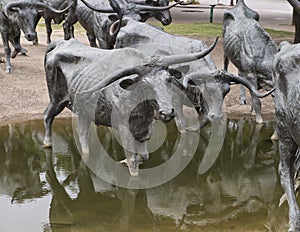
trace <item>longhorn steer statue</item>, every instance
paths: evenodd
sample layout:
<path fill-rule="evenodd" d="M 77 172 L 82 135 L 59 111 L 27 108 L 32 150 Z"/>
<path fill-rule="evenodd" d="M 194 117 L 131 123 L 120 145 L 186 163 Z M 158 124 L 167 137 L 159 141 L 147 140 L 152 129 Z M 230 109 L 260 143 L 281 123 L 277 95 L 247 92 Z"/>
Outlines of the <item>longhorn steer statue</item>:
<path fill-rule="evenodd" d="M 96 125 L 113 126 L 119 133 L 121 143 L 125 148 L 125 153 L 129 169 L 131 175 L 138 175 L 139 163 L 148 158 L 148 154 L 145 141 L 151 137 L 151 129 L 155 110 L 162 121 L 169 122 L 175 115 L 172 103 L 172 96 L 169 92 L 172 85 L 172 72 L 167 68 L 171 65 L 194 61 L 207 55 L 214 47 L 216 42 L 209 48 L 197 53 L 151 58 L 138 51 L 137 49 L 129 48 L 110 50 L 104 50 L 85 46 L 72 39 L 68 41 L 61 41 L 50 44 L 46 52 L 45 63 L 46 79 L 50 98 L 50 102 L 44 113 L 44 120 L 46 131 L 44 142 L 45 147 L 52 147 L 51 128 L 54 117 L 66 107 L 77 113 L 79 118 L 78 133 L 83 155 L 89 154 L 88 132 L 90 123 L 94 121 Z M 134 106 L 133 111 L 129 108 Z M 145 97 L 145 101 L 141 101 Z"/>
<path fill-rule="evenodd" d="M 0 30 L 4 48 L 6 56 L 6 72 L 11 74 L 12 70 L 10 59 L 10 57 L 14 58 L 20 51 L 24 55 L 27 51 L 20 46 L 20 41 L 21 29 L 25 35 L 25 38 L 29 41 L 34 41 L 37 36 L 35 29 L 36 25 L 36 21 L 38 17 L 38 9 L 46 9 L 54 12 L 61 13 L 55 9 L 44 3 L 37 2 L 31 1 L 10 1 L 4 0 L 0 2 L 1 6 L 0 25 Z M 13 46 L 14 50 L 11 54 L 11 49 L 9 45 L 9 41 Z"/>
<path fill-rule="evenodd" d="M 108 0 L 100 1 L 87 1 L 75 0 L 75 4 L 73 4 L 72 10 L 69 14 L 64 25 L 65 31 L 70 29 L 77 21 L 83 26 L 86 31 L 91 47 L 99 47 L 105 49 L 109 48 L 113 48 L 114 42 L 113 37 L 109 35 L 108 31 L 113 22 L 117 20 L 117 15 L 111 15 L 116 12 L 111 8 Z M 135 17 L 139 21 L 144 22 L 151 17 L 153 17 L 160 21 L 164 25 L 169 25 L 172 20 L 169 9 L 180 3 L 176 3 L 168 7 L 169 0 L 150 1 L 139 1 L 131 0 L 129 5 L 135 10 L 135 14 L 131 14 L 131 17 Z M 91 6 L 89 7 L 96 6 L 99 13 L 95 12 L 85 5 Z M 69 39 L 72 34 L 67 32 L 64 34 L 66 35 L 65 39 Z M 96 41 L 96 40 L 98 41 L 98 46 Z"/>
<path fill-rule="evenodd" d="M 258 89 L 269 89 L 273 87 L 271 70 L 274 57 L 277 51 L 277 46 L 270 36 L 258 22 L 259 15 L 254 11 L 247 7 L 243 0 L 239 0 L 235 7 L 228 10 L 224 13 L 223 26 L 223 47 L 225 56 L 224 65 L 224 69 L 227 70 L 229 60 L 238 68 L 240 77 L 241 76 L 248 79 Z M 264 122 L 261 115 L 261 103 L 259 99 L 252 94 L 251 95 L 253 105 L 256 115 L 256 122 L 260 123 Z"/>
<path fill-rule="evenodd" d="M 282 42 L 279 47 L 279 51 L 274 58 L 274 85 L 277 87 L 274 93 L 276 120 L 276 130 L 278 135 L 279 141 L 280 162 L 279 167 L 279 172 L 281 179 L 281 184 L 285 191 L 289 207 L 289 219 L 290 227 L 289 231 L 294 231 L 292 232 L 300 231 L 300 210 L 296 200 L 294 185 L 294 175 L 299 176 L 299 154 L 300 138 L 300 120 L 299 116 L 300 112 L 300 107 L 299 103 L 300 99 L 300 75 L 299 77 L 300 69 L 300 45 L 292 45 L 286 42 Z"/>

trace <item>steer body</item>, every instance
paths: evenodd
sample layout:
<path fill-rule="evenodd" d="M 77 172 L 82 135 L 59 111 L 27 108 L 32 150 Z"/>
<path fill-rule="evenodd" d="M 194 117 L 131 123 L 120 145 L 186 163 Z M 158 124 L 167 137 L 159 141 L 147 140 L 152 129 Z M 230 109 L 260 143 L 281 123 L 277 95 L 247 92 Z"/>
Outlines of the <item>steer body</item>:
<path fill-rule="evenodd" d="M 259 15 L 254 11 L 247 7 L 243 0 L 239 0 L 236 6 L 228 10 L 224 13 L 223 28 L 223 45 L 225 57 L 225 70 L 228 66 L 228 59 L 238 68 L 240 77 L 242 76 L 250 81 L 259 89 L 270 89 L 272 86 L 272 67 L 274 56 L 277 51 L 277 46 L 270 36 L 258 22 Z M 261 103 L 259 99 L 251 94 L 253 105 L 256 115 L 256 121 L 261 124 L 263 121 L 261 114 Z"/>
<path fill-rule="evenodd" d="M 68 41 L 60 41 L 50 44 L 47 50 L 45 60 L 45 69 L 50 101 L 44 115 L 44 119 L 46 130 L 44 145 L 48 147 L 52 147 L 51 128 L 54 117 L 66 107 L 77 113 L 79 118 L 78 133 L 83 154 L 89 154 L 88 137 L 89 125 L 93 120 L 96 125 L 113 126 L 119 133 L 121 143 L 125 149 L 125 153 L 131 175 L 137 175 L 139 163 L 148 157 L 148 154 L 145 141 L 149 139 L 151 135 L 152 122 L 154 118 L 154 112 L 157 112 L 160 120 L 168 123 L 175 115 L 170 94 L 173 79 L 168 66 L 172 64 L 192 61 L 203 57 L 209 53 L 216 44 L 197 55 L 167 56 L 151 58 L 132 48 L 105 50 L 85 46 L 72 39 Z"/>
<path fill-rule="evenodd" d="M 281 183 L 285 191 L 289 206 L 290 231 L 297 232 L 295 231 L 300 231 L 300 211 L 295 197 L 294 180 L 294 174 L 299 175 L 299 154 L 298 152 L 300 144 L 300 120 L 299 116 L 300 112 L 300 75 L 299 77 L 300 69 L 300 45 L 292 45 L 285 42 L 280 43 L 280 50 L 276 55 L 274 59 L 274 83 L 277 87 L 275 91 L 275 99 L 276 129 L 279 140 L 279 146 L 280 158 L 279 171 L 281 179 Z"/>

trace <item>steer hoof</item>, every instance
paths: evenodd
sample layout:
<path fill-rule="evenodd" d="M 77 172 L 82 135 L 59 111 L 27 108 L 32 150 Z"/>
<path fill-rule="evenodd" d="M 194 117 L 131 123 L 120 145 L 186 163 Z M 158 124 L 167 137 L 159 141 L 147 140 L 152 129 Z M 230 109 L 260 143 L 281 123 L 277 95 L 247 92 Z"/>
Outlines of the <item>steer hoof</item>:
<path fill-rule="evenodd" d="M 138 174 L 139 170 L 138 165 L 137 166 L 135 165 L 131 165 L 133 166 L 129 165 L 128 168 L 131 176 L 138 176 L 139 172 Z"/>
<path fill-rule="evenodd" d="M 262 124 L 263 123 L 263 119 L 261 118 L 256 118 L 256 123 Z"/>
<path fill-rule="evenodd" d="M 52 147 L 52 143 L 51 140 L 45 139 L 43 142 L 43 148 L 51 148 Z"/>
<path fill-rule="evenodd" d="M 242 99 L 240 99 L 239 104 L 242 105 L 246 105 L 247 104 L 246 100 Z"/>
<path fill-rule="evenodd" d="M 12 73 L 12 68 L 11 67 L 7 67 L 5 72 L 8 73 Z"/>
<path fill-rule="evenodd" d="M 23 55 L 27 56 L 27 52 L 29 52 L 24 48 L 22 48 L 20 53 Z"/>

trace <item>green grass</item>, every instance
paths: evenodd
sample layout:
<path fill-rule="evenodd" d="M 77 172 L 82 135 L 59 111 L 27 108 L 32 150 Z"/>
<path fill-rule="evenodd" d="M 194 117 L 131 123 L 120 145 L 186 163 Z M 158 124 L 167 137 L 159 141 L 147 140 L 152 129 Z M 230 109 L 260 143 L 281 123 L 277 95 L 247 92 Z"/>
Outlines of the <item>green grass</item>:
<path fill-rule="evenodd" d="M 222 24 L 220 23 L 208 23 L 178 24 L 173 23 L 169 25 L 164 27 L 163 27 L 165 31 L 169 33 L 174 34 L 197 37 L 214 37 L 217 35 L 222 36 Z M 275 30 L 267 28 L 266 27 L 266 31 L 270 34 L 273 39 L 281 38 L 281 39 L 294 37 L 294 33 L 290 32 Z M 160 26 L 160 24 L 158 23 L 154 23 L 151 25 Z"/>
<path fill-rule="evenodd" d="M 163 27 L 165 31 L 172 34 L 183 35 L 193 37 L 214 37 L 218 34 L 221 38 L 222 36 L 222 24 L 220 23 L 183 23 L 179 24 L 177 23 L 173 23 L 171 24 Z M 289 32 L 277 30 L 266 28 L 266 31 L 270 34 L 273 39 L 278 39 L 293 38 L 294 36 L 294 32 Z M 62 24 L 58 25 L 52 24 L 53 31 L 54 30 L 61 30 L 62 28 Z M 75 30 L 77 30 L 84 31 L 84 30 L 79 23 L 75 23 Z M 38 27 L 45 27 L 45 24 L 42 22 L 38 24 Z M 150 24 L 157 26 L 161 26 L 161 24 L 157 22 L 153 23 Z"/>

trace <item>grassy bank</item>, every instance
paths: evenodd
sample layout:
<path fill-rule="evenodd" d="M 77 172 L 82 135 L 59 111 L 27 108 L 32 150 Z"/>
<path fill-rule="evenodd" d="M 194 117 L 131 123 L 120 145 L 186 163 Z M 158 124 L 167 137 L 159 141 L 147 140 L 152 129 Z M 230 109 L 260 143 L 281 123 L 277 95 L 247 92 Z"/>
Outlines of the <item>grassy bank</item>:
<path fill-rule="evenodd" d="M 222 36 L 222 24 L 220 23 L 191 23 L 193 24 L 183 23 L 179 24 L 177 23 L 173 23 L 169 25 L 164 27 L 163 27 L 166 32 L 173 34 L 189 36 L 196 37 L 214 37 L 217 35 Z M 278 39 L 278 38 L 282 39 L 295 37 L 294 36 L 294 32 L 289 32 L 277 30 L 266 28 L 267 32 L 270 34 L 273 39 Z M 62 25 L 63 24 L 59 25 L 52 24 L 53 31 L 54 30 L 62 30 Z M 75 23 L 75 30 L 80 30 L 84 31 L 84 30 L 79 23 Z M 38 25 L 38 27 L 43 28 L 45 28 L 45 24 L 42 20 Z M 161 24 L 157 22 L 153 23 L 150 24 L 157 26 L 161 26 Z"/>
<path fill-rule="evenodd" d="M 201 37 L 214 37 L 217 35 L 222 36 L 222 26 L 224 26 L 220 23 L 204 23 L 182 24 L 176 24 L 174 23 L 164 27 L 164 30 L 169 33 L 174 34 L 190 36 Z M 294 33 L 293 32 L 289 32 L 270 29 L 266 27 L 266 31 L 270 34 L 273 39 L 281 38 L 281 39 L 294 37 Z M 155 23 L 152 25 L 159 26 L 159 23 Z"/>

